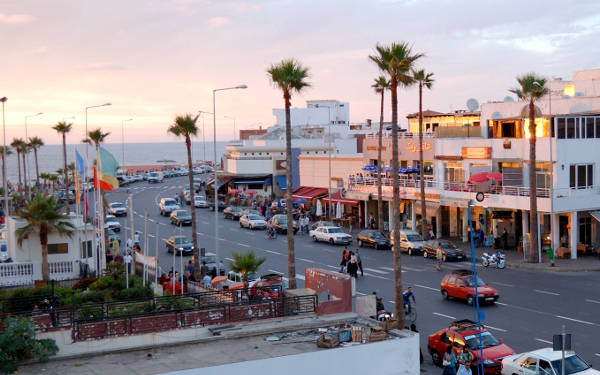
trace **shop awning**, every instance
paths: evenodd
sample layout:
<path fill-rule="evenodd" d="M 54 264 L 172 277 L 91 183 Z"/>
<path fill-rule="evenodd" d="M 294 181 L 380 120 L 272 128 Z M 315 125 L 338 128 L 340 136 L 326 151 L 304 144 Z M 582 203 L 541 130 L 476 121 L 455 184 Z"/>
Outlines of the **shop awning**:
<path fill-rule="evenodd" d="M 278 176 L 274 176 L 275 180 L 279 186 L 281 190 L 286 190 L 287 188 L 287 179 L 285 175 L 280 175 Z"/>
<path fill-rule="evenodd" d="M 339 202 L 340 204 L 353 206 L 357 207 L 360 201 L 356 200 L 347 198 L 341 196 L 341 192 L 339 190 L 338 192 L 332 193 L 331 199 L 333 202 L 333 204 L 337 204 Z M 323 199 L 324 202 L 329 202 L 329 198 L 328 196 Z"/>
<path fill-rule="evenodd" d="M 590 215 L 596 219 L 596 220 L 600 222 L 600 211 L 593 211 L 595 212 L 590 212 Z"/>
<path fill-rule="evenodd" d="M 327 194 L 328 190 L 324 188 L 310 187 L 305 187 L 301 186 L 292 192 L 292 199 L 299 198 L 303 198 L 309 200 L 323 196 Z"/>
<path fill-rule="evenodd" d="M 261 184 L 266 186 L 270 186 L 271 185 L 271 181 L 270 177 L 266 177 L 268 178 L 254 179 L 245 179 L 235 180 L 229 183 L 232 184 L 236 185 L 255 184 Z"/>

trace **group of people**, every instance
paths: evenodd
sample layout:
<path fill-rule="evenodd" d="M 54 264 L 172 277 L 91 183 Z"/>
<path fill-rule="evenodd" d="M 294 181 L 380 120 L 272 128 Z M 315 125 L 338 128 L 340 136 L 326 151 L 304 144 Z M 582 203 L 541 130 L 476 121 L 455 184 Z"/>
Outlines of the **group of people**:
<path fill-rule="evenodd" d="M 361 255 L 358 248 L 353 252 L 344 247 L 344 248 L 340 265 L 340 273 L 346 273 L 352 277 L 358 278 L 358 270 L 360 270 L 362 276 L 364 276 L 362 261 Z"/>
<path fill-rule="evenodd" d="M 299 226 L 300 232 L 304 234 L 308 234 L 309 232 L 310 220 L 308 216 L 309 215 L 301 214 L 298 221 L 299 221 Z"/>
<path fill-rule="evenodd" d="M 475 364 L 473 355 L 465 346 L 461 347 L 460 351 L 457 356 L 453 349 L 452 345 L 448 345 L 442 359 L 443 375 L 472 375 L 473 373 L 471 367 L 474 363 Z"/>

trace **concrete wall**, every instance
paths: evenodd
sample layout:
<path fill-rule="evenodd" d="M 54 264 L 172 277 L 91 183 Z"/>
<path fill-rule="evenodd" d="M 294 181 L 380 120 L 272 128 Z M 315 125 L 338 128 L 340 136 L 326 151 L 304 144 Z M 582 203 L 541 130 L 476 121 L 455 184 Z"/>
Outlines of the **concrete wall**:
<path fill-rule="evenodd" d="M 305 271 L 305 287 L 316 291 L 319 298 L 319 304 L 315 311 L 317 315 L 339 313 L 352 311 L 352 292 L 351 277 L 346 274 L 341 274 L 336 272 L 313 268 L 307 268 Z M 323 301 L 324 295 L 331 295 L 330 299 Z"/>
<path fill-rule="evenodd" d="M 329 159 L 327 155 L 301 155 L 299 159 L 300 165 L 300 186 L 306 186 L 328 188 L 329 174 Z M 331 162 L 331 177 L 334 179 L 339 178 L 343 180 L 343 186 L 347 189 L 349 175 L 358 173 L 363 166 L 363 160 L 362 155 L 332 155 Z M 331 184 L 332 189 L 338 189 L 337 181 L 333 180 Z"/>

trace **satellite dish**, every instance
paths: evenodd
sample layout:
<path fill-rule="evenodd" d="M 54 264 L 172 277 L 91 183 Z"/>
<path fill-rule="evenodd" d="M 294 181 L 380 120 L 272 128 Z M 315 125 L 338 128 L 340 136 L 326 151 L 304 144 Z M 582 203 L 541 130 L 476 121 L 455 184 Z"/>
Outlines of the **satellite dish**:
<path fill-rule="evenodd" d="M 514 98 L 510 96 L 505 96 L 503 101 L 506 102 L 514 102 Z"/>
<path fill-rule="evenodd" d="M 467 108 L 471 111 L 475 111 L 479 109 L 479 104 L 477 100 L 473 98 L 471 98 L 467 100 L 466 104 Z"/>

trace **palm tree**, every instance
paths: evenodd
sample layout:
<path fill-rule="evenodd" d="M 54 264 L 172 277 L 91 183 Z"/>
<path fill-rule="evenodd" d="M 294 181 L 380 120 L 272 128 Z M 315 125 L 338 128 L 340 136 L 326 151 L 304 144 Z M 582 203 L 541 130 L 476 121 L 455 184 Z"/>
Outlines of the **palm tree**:
<path fill-rule="evenodd" d="M 390 84 L 389 80 L 384 76 L 382 75 L 377 78 L 372 86 L 375 90 L 376 93 L 381 95 L 380 112 L 380 117 L 378 139 L 378 160 L 377 164 L 378 172 L 377 176 L 378 198 L 378 219 L 377 219 L 379 231 L 383 231 L 383 211 L 382 188 L 382 181 L 381 177 L 382 167 L 382 139 L 384 116 L 384 98 L 385 90 L 389 90 Z"/>
<path fill-rule="evenodd" d="M 23 168 L 23 178 L 25 191 L 28 196 L 29 194 L 29 186 L 27 173 L 26 162 L 26 157 L 30 150 L 30 148 L 27 142 L 23 141 L 21 141 L 20 148 L 22 158 Z"/>
<path fill-rule="evenodd" d="M 70 185 L 70 183 L 75 181 L 75 163 L 70 163 L 67 165 L 67 169 L 70 175 L 68 182 Z"/>
<path fill-rule="evenodd" d="M 293 219 L 292 208 L 293 210 L 292 195 L 292 172 L 291 167 L 292 163 L 291 148 L 291 120 L 290 115 L 291 97 L 294 92 L 299 93 L 305 88 L 311 85 L 306 81 L 309 76 L 308 69 L 299 62 L 293 59 L 286 59 L 277 64 L 272 64 L 267 70 L 268 76 L 271 82 L 274 86 L 282 91 L 285 105 L 286 133 L 286 208 L 288 228 L 292 228 Z M 293 230 L 287 230 L 288 256 L 288 269 L 289 289 L 296 289 L 296 279 L 295 256 Z"/>
<path fill-rule="evenodd" d="M 13 140 L 10 145 L 14 148 L 17 153 L 18 171 L 18 185 L 20 189 L 20 187 L 22 182 L 21 177 L 21 167 L 20 160 L 21 146 L 23 142 L 23 140 L 18 138 L 13 138 Z"/>
<path fill-rule="evenodd" d="M 20 246 L 27 236 L 37 231 L 39 235 L 42 253 L 42 279 L 49 282 L 48 252 L 47 248 L 48 240 L 48 235 L 53 232 L 71 237 L 74 227 L 65 215 L 61 214 L 62 206 L 53 196 L 45 197 L 37 192 L 34 197 L 26 203 L 26 207 L 17 214 L 29 224 L 16 230 L 17 240 Z"/>
<path fill-rule="evenodd" d="M 51 173 L 50 175 L 49 173 L 48 180 L 50 181 L 52 188 L 52 192 L 54 193 L 56 189 L 56 184 L 59 178 L 57 174 Z"/>
<path fill-rule="evenodd" d="M 72 128 L 72 124 L 64 121 L 61 121 L 51 128 L 57 131 L 62 136 L 63 152 L 63 161 L 64 183 L 65 185 L 64 188 L 67 193 L 69 190 L 69 184 L 67 176 L 67 164 L 66 141 L 66 134 L 70 132 Z M 70 212 L 70 205 L 66 204 L 66 211 L 68 215 Z"/>
<path fill-rule="evenodd" d="M 197 277 L 199 277 L 200 265 L 199 247 L 198 246 L 196 226 L 196 217 L 194 199 L 195 189 L 193 183 L 193 168 L 191 150 L 191 137 L 197 135 L 198 129 L 196 123 L 199 116 L 197 114 L 194 118 L 190 113 L 182 116 L 176 116 L 174 123 L 168 127 L 167 132 L 179 137 L 183 137 L 185 141 L 188 165 L 188 179 L 190 195 L 190 208 L 192 220 L 192 227 L 193 255 L 194 269 Z M 215 180 L 215 188 L 217 184 Z"/>
<path fill-rule="evenodd" d="M 550 92 L 546 86 L 547 79 L 532 72 L 523 75 L 517 78 L 520 87 L 508 90 L 516 95 L 519 99 L 527 102 L 529 118 L 529 154 L 530 159 L 529 172 L 529 186 L 530 208 L 529 223 L 530 242 L 529 246 L 530 252 L 528 257 L 530 262 L 538 263 L 538 237 L 537 198 L 536 169 L 536 135 L 535 112 L 535 102 Z"/>
<path fill-rule="evenodd" d="M 83 143 L 93 144 L 95 147 L 96 155 L 100 154 L 99 153 L 99 145 L 104 142 L 104 141 L 109 134 L 110 136 L 110 132 L 106 133 L 102 132 L 101 128 L 99 128 L 88 132 L 88 138 L 84 139 Z M 107 205 L 104 203 L 106 203 L 104 195 L 104 190 L 101 190 L 98 185 L 97 189 L 100 191 L 100 197 L 103 204 L 102 205 L 103 207 Z M 66 177 L 68 168 L 65 168 L 64 172 Z M 104 215 L 104 212 L 101 214 Z"/>
<path fill-rule="evenodd" d="M 260 258 L 256 257 L 255 253 L 251 250 L 244 253 L 240 253 L 232 252 L 233 261 L 229 263 L 230 269 L 235 272 L 239 272 L 242 276 L 242 278 L 246 283 L 248 280 L 248 274 L 256 273 L 258 269 L 266 260 L 264 257 Z"/>
<path fill-rule="evenodd" d="M 433 77 L 433 73 L 428 73 L 421 69 L 419 70 L 413 70 L 413 80 L 418 83 L 419 87 L 419 161 L 420 186 L 421 214 L 421 229 L 422 237 L 426 238 L 427 231 L 426 228 L 427 225 L 426 214 L 424 170 L 423 149 L 423 116 L 422 105 L 423 87 L 431 89 L 434 81 Z"/>
<path fill-rule="evenodd" d="M 412 49 L 406 42 L 400 42 L 385 46 L 378 44 L 376 46 L 376 54 L 368 56 L 377 66 L 380 70 L 388 75 L 390 80 L 391 101 L 392 109 L 392 166 L 393 188 L 393 229 L 394 243 L 393 247 L 394 257 L 394 281 L 395 313 L 398 318 L 399 329 L 405 326 L 402 292 L 401 260 L 399 244 L 400 232 L 400 213 L 399 190 L 399 182 L 398 173 L 399 169 L 398 156 L 398 109 L 397 90 L 399 85 L 407 87 L 414 83 L 411 71 L 415 63 L 423 54 L 417 53 L 413 53 Z"/>
<path fill-rule="evenodd" d="M 5 155 L 11 155 L 13 150 L 9 147 L 0 146 L 0 152 L 2 160 L 2 167 L 3 181 L 3 185 L 1 186 L 6 186 L 6 164 Z M 7 212 L 7 210 L 5 207 L 5 212 Z"/>
<path fill-rule="evenodd" d="M 48 173 L 43 172 L 41 173 L 40 174 L 40 178 L 42 181 L 42 187 L 45 195 L 47 193 L 46 189 L 50 174 Z"/>
<path fill-rule="evenodd" d="M 37 152 L 43 145 L 44 147 L 44 143 L 42 139 L 36 136 L 29 138 L 29 147 L 33 150 L 34 154 L 35 163 L 36 175 L 36 185 L 38 188 L 40 183 L 39 179 L 40 179 L 38 164 L 38 157 Z"/>

